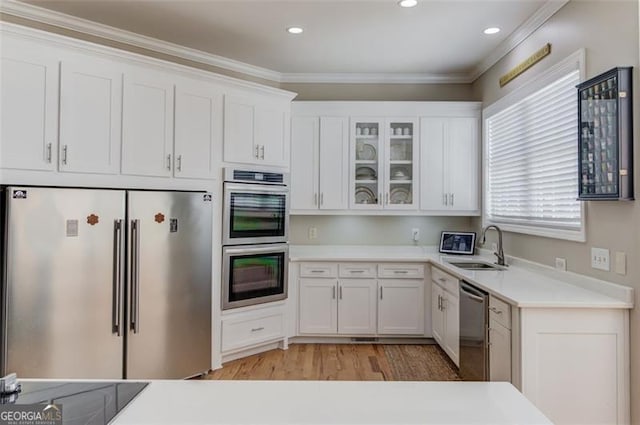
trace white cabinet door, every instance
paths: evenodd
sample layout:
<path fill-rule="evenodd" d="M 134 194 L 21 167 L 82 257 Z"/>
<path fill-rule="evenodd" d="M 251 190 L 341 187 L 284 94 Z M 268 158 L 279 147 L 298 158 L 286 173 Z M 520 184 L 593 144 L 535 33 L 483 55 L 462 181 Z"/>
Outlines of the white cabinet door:
<path fill-rule="evenodd" d="M 82 60 L 63 61 L 61 68 L 60 109 L 60 154 L 59 171 L 106 174 L 114 174 L 119 172 L 120 160 L 122 106 L 122 74 L 117 64 L 88 56 Z"/>
<path fill-rule="evenodd" d="M 455 364 L 459 366 L 459 299 L 446 291 L 445 291 L 443 304 L 445 325 L 444 346 L 443 348 L 447 353 Z"/>
<path fill-rule="evenodd" d="M 299 332 L 302 334 L 337 334 L 337 281 L 334 279 L 306 279 L 299 279 Z"/>
<path fill-rule="evenodd" d="M 477 212 L 479 208 L 479 150 L 478 119 L 473 117 L 438 118 L 424 117 L 420 120 L 421 143 L 420 151 L 421 177 L 421 192 L 420 208 L 427 211 L 440 210 Z"/>
<path fill-rule="evenodd" d="M 347 117 L 320 117 L 319 149 L 319 205 L 321 209 L 339 210 L 348 209 L 348 192 L 347 188 L 348 182 L 349 164 L 348 121 Z"/>
<path fill-rule="evenodd" d="M 175 93 L 175 137 L 174 154 L 175 158 L 174 171 L 174 177 L 191 178 L 214 178 L 217 171 L 216 165 L 221 161 L 222 127 L 222 94 L 216 89 L 205 83 L 199 82 L 180 81 L 176 84 Z"/>
<path fill-rule="evenodd" d="M 254 163 L 258 161 L 259 157 L 259 148 L 254 142 L 255 112 L 254 104 L 250 99 L 231 95 L 226 95 L 224 101 L 224 161 L 228 162 L 249 163 Z"/>
<path fill-rule="evenodd" d="M 385 137 L 385 162 L 384 205 L 384 209 L 407 210 L 417 210 L 418 202 L 417 184 L 419 177 L 418 159 L 417 126 L 417 121 L 412 118 L 390 118 L 386 120 Z"/>
<path fill-rule="evenodd" d="M 349 201 L 351 209 L 368 210 L 378 210 L 383 208 L 384 157 L 384 120 L 377 118 L 359 118 L 351 118 L 350 131 L 350 150 Z"/>
<path fill-rule="evenodd" d="M 291 139 L 290 202 L 291 210 L 317 210 L 319 201 L 318 181 L 319 169 L 318 147 L 319 141 L 319 117 L 301 117 L 292 117 L 291 132 Z"/>
<path fill-rule="evenodd" d="M 489 365 L 490 381 L 502 381 L 511 382 L 511 331 L 497 322 L 498 321 L 491 319 L 489 326 Z"/>
<path fill-rule="evenodd" d="M 420 192 L 420 210 L 440 210 L 445 208 L 445 194 L 444 189 L 445 167 L 444 162 L 445 119 L 441 118 L 422 118 L 420 122 L 420 167 L 421 171 Z"/>
<path fill-rule="evenodd" d="M 432 330 L 433 336 L 436 341 L 442 347 L 444 344 L 444 314 L 441 308 L 442 306 L 442 300 L 443 290 L 436 283 L 432 283 L 431 311 L 432 319 Z"/>
<path fill-rule="evenodd" d="M 378 316 L 378 334 L 404 334 L 408 335 L 419 334 L 424 334 L 424 316 L 425 312 L 424 305 L 424 280 L 412 279 L 381 279 L 378 281 L 379 287 Z"/>
<path fill-rule="evenodd" d="M 122 174 L 149 176 L 171 176 L 173 164 L 173 133 L 174 87 L 173 80 L 169 75 L 145 69 L 138 69 L 125 72 L 124 80 L 123 118 Z"/>
<path fill-rule="evenodd" d="M 254 139 L 259 148 L 260 164 L 266 165 L 288 167 L 289 165 L 289 151 L 288 134 L 290 122 L 288 111 L 282 108 L 277 104 L 269 104 L 265 105 L 257 105 L 255 111 L 255 120 Z"/>
<path fill-rule="evenodd" d="M 456 210 L 468 210 L 473 211 L 479 209 L 479 194 L 480 186 L 478 144 L 479 146 L 478 130 L 479 124 L 477 118 L 450 118 L 449 123 L 449 130 L 446 159 L 447 169 L 445 170 L 448 177 L 448 186 L 444 189 L 449 195 L 449 207 Z"/>
<path fill-rule="evenodd" d="M 5 36 L 1 41 L 0 94 L 0 167 L 5 168 L 53 171 L 55 167 L 58 138 L 58 95 L 59 63 L 55 53 L 48 48 L 38 44 L 13 40 Z"/>
<path fill-rule="evenodd" d="M 376 297 L 377 287 L 377 283 L 375 279 L 341 279 L 338 284 L 338 334 L 376 334 L 376 308 L 377 302 Z"/>

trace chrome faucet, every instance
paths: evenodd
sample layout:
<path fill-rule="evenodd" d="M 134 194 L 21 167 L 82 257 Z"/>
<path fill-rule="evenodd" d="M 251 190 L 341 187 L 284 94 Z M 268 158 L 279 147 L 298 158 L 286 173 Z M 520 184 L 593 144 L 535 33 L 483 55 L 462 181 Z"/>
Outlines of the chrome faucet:
<path fill-rule="evenodd" d="M 483 230 L 481 244 L 484 245 L 486 241 L 486 233 L 490 228 L 494 228 L 498 233 L 498 241 L 497 252 L 494 252 L 494 254 L 497 258 L 497 264 L 502 266 L 506 266 L 505 262 L 505 258 L 503 250 L 502 234 L 502 230 L 498 226 L 494 225 L 488 225 Z"/>

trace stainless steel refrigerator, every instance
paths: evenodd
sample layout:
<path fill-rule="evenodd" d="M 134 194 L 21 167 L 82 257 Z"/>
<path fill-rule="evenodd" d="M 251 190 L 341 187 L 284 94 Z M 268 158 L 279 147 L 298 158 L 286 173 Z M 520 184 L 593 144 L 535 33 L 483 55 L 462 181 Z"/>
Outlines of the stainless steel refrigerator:
<path fill-rule="evenodd" d="M 174 192 L 44 188 L 40 187 L 4 187 L 4 198 L 2 317 L 2 373 L 16 372 L 20 378 L 183 378 L 207 371 L 211 363 L 211 195 L 203 192 Z"/>

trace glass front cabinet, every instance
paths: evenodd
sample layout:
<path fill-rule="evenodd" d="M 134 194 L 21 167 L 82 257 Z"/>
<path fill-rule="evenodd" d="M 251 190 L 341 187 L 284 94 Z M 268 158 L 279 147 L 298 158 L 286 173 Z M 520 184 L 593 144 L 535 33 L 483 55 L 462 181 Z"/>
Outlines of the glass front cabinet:
<path fill-rule="evenodd" d="M 579 200 L 634 200 L 633 180 L 632 87 L 632 67 L 617 67 L 578 85 L 579 157 Z"/>
<path fill-rule="evenodd" d="M 395 119 L 358 118 L 352 119 L 351 132 L 350 203 L 352 209 L 385 209 L 406 210 L 416 209 L 416 184 L 417 178 L 416 123 L 416 119 Z"/>

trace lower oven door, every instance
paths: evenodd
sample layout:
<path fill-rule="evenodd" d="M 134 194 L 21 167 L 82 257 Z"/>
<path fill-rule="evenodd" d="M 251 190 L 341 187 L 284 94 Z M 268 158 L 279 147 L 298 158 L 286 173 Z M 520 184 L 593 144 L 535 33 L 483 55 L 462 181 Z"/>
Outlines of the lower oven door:
<path fill-rule="evenodd" d="M 222 306 L 223 310 L 286 299 L 287 295 L 288 271 L 288 244 L 263 244 L 257 245 L 223 247 L 223 291 Z"/>

